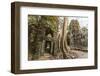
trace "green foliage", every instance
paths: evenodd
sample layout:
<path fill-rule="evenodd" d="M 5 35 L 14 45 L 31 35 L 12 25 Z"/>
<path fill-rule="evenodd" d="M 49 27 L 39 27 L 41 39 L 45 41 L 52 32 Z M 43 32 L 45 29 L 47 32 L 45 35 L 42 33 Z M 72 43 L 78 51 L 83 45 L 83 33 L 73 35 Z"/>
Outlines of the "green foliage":
<path fill-rule="evenodd" d="M 28 25 L 32 25 L 36 26 L 47 27 L 51 29 L 52 31 L 56 32 L 57 31 L 58 17 L 56 16 L 39 16 L 29 15 L 28 18 Z"/>
<path fill-rule="evenodd" d="M 38 17 L 36 16 L 28 15 L 28 25 L 34 25 L 32 24 L 37 25 L 38 25 Z"/>

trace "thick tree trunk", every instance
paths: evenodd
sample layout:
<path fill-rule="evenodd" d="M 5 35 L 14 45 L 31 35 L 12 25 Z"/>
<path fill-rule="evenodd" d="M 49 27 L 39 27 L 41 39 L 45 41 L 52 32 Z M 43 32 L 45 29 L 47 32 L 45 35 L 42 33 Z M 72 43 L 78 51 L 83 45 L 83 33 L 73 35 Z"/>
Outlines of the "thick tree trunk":
<path fill-rule="evenodd" d="M 67 54 L 69 50 L 68 48 L 67 41 L 67 37 L 66 39 L 67 35 L 67 27 L 68 25 L 67 20 L 67 16 L 66 18 L 65 16 L 64 21 L 63 27 L 58 36 L 58 47 L 61 52 L 62 50 L 63 58 L 66 59 L 67 58 Z"/>

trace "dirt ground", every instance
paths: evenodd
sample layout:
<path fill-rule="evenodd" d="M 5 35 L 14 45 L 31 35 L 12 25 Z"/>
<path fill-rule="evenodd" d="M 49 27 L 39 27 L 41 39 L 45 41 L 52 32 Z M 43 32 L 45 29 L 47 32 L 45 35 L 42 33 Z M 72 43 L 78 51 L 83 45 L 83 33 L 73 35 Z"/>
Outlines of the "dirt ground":
<path fill-rule="evenodd" d="M 74 52 L 78 55 L 78 58 L 88 58 L 88 52 L 79 51 L 75 50 L 71 50 Z"/>
<path fill-rule="evenodd" d="M 72 50 L 70 51 L 76 55 L 78 56 L 74 58 L 74 57 L 74 56 L 71 55 L 73 54 L 70 54 L 73 58 L 68 58 L 71 59 L 77 59 L 84 58 L 88 58 L 88 52 L 86 52 L 75 50 Z M 39 60 L 54 60 L 55 58 L 51 55 L 48 53 L 43 53 L 45 54 L 38 59 Z"/>

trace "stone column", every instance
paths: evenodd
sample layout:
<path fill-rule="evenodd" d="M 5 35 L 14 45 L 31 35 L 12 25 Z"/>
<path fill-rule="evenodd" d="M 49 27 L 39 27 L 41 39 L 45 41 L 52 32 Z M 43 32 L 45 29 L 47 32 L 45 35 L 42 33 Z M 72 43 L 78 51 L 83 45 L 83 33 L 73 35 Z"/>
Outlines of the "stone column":
<path fill-rule="evenodd" d="M 45 29 L 43 29 L 43 33 L 42 34 L 43 38 L 41 46 L 41 55 L 44 55 L 45 51 L 45 38 L 44 40 L 45 34 Z"/>
<path fill-rule="evenodd" d="M 53 42 L 51 42 L 51 50 L 50 52 L 52 55 L 53 51 Z"/>
<path fill-rule="evenodd" d="M 41 50 L 41 55 L 44 55 L 45 51 L 44 47 L 45 49 L 45 40 L 43 40 Z"/>

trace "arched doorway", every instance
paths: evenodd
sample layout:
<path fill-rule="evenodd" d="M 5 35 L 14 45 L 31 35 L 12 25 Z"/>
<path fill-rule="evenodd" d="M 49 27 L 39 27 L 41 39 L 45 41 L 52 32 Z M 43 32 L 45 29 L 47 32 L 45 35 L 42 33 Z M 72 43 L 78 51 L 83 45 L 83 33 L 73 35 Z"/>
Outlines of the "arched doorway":
<path fill-rule="evenodd" d="M 54 47 L 53 37 L 53 33 L 51 29 L 48 28 L 46 31 L 46 35 L 45 44 L 45 52 L 51 54 L 52 54 Z"/>
<path fill-rule="evenodd" d="M 51 53 L 51 47 L 52 49 L 51 45 L 52 41 L 51 40 L 52 37 L 50 33 L 49 35 L 48 33 L 45 45 L 45 52 L 47 53 Z"/>

